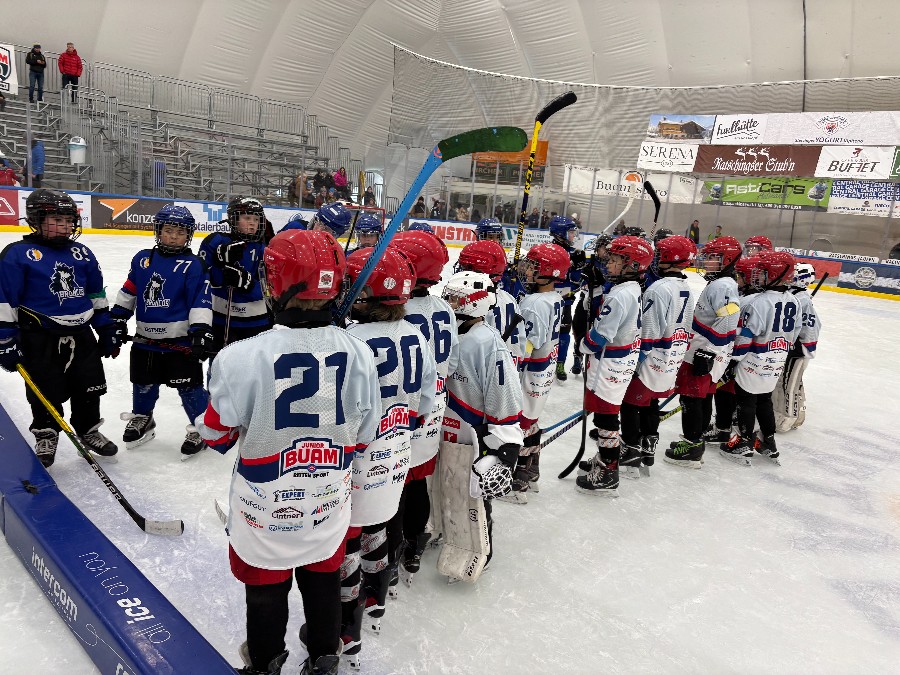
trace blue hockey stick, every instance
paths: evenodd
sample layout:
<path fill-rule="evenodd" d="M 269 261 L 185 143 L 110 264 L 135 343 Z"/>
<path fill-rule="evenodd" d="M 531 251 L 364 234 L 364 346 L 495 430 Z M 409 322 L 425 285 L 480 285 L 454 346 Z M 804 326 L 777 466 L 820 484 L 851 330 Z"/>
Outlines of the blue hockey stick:
<path fill-rule="evenodd" d="M 514 127 L 489 127 L 466 132 L 440 141 L 429 156 L 391 220 L 384 233 L 349 291 L 335 312 L 335 323 L 340 324 L 347 315 L 366 283 L 372 271 L 382 257 L 392 238 L 408 214 L 416 198 L 431 176 L 444 161 L 475 152 L 518 152 L 525 148 L 528 141 L 527 135 L 522 129 Z"/>

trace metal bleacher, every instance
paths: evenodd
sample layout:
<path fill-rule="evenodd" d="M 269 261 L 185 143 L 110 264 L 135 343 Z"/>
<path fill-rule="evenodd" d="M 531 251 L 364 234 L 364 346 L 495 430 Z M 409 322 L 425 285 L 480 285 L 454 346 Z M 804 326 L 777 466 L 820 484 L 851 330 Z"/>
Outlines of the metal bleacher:
<path fill-rule="evenodd" d="M 30 106 L 32 134 L 44 141 L 47 154 L 45 186 L 160 197 L 222 201 L 239 194 L 256 196 L 271 204 L 288 204 L 288 183 L 301 172 L 310 177 L 319 168 L 335 171 L 344 166 L 351 182 L 351 194 L 356 194 L 356 179 L 363 166 L 317 118 L 298 105 L 99 62 L 85 63 L 77 98 L 73 103 L 68 92 L 61 92 L 55 53 L 44 52 L 47 61 L 44 102 Z M 20 85 L 19 98 L 9 97 L 5 115 L 0 115 L 0 148 L 14 161 L 25 156 L 25 121 L 27 86 L 26 47 L 16 47 L 16 63 Z M 78 167 L 69 166 L 67 143 L 75 135 L 88 141 L 88 162 Z"/>

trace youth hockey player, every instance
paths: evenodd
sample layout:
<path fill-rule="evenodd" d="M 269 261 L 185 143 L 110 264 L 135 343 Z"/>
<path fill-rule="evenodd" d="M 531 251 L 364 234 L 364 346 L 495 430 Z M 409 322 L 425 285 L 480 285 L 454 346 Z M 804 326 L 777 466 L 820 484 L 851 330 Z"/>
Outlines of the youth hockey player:
<path fill-rule="evenodd" d="M 290 218 L 286 225 L 282 228 L 281 232 L 288 231 L 295 229 L 300 230 L 308 230 L 308 224 L 301 213 L 297 213 Z"/>
<path fill-rule="evenodd" d="M 564 249 L 570 258 L 569 267 L 563 280 L 557 284 L 557 289 L 562 297 L 563 303 L 562 315 L 559 330 L 559 351 L 555 369 L 557 380 L 566 381 L 567 377 L 565 366 L 571 338 L 570 334 L 573 320 L 572 309 L 575 297 L 583 282 L 582 272 L 586 257 L 585 252 L 575 246 L 579 230 L 578 225 L 571 219 L 564 216 L 556 216 L 550 222 L 548 227 L 553 243 Z"/>
<path fill-rule="evenodd" d="M 353 251 L 369 247 L 374 247 L 378 242 L 384 231 L 383 226 L 379 218 L 372 214 L 368 213 L 360 213 L 353 228 L 356 238 L 356 246 Z"/>
<path fill-rule="evenodd" d="M 528 503 L 527 490 L 538 491 L 540 442 L 541 434 L 538 422 L 554 382 L 554 365 L 557 361 L 560 339 L 563 299 L 556 290 L 557 285 L 565 280 L 569 269 L 570 259 L 566 250 L 555 244 L 538 244 L 530 249 L 520 264 L 519 277 L 529 292 L 522 300 L 519 307 L 525 329 L 525 346 L 520 379 L 523 392 L 523 408 L 520 424 L 524 434 L 524 443 L 510 493 L 503 500 L 518 503 Z"/>
<path fill-rule="evenodd" d="M 797 428 L 805 422 L 806 399 L 802 378 L 809 361 L 814 358 L 819 334 L 821 329 L 821 320 L 816 313 L 808 287 L 815 279 L 815 268 L 807 263 L 797 263 L 794 270 L 791 291 L 800 304 L 800 310 L 802 314 L 802 325 L 798 339 L 790 353 L 780 380 L 773 393 L 773 403 L 778 431 L 785 432 Z"/>
<path fill-rule="evenodd" d="M 405 581 L 410 586 L 414 576 L 419 570 L 424 549 L 432 535 L 425 530 L 432 510 L 428 479 L 435 472 L 442 422 L 447 399 L 446 388 L 448 376 L 456 370 L 459 356 L 459 339 L 453 311 L 443 298 L 430 294 L 429 289 L 440 281 L 442 270 L 449 260 L 446 245 L 431 232 L 411 230 L 396 234 L 390 245 L 404 253 L 412 262 L 416 272 L 415 286 L 407 303 L 405 320 L 417 327 L 429 344 L 437 366 L 437 379 L 434 403 L 427 423 L 413 431 L 410 468 L 401 498 L 401 507 L 396 518 L 389 523 L 389 532 L 393 536 L 402 528 L 405 543 L 402 556 Z"/>
<path fill-rule="evenodd" d="M 353 491 L 351 526 L 362 528 L 361 537 L 349 544 L 344 566 L 342 628 L 345 655 L 355 656 L 361 649 L 361 610 L 365 611 L 374 631 L 379 633 L 392 571 L 396 569 L 398 552 L 403 542 L 401 527 L 388 534 L 387 524 L 397 513 L 411 458 L 412 431 L 425 424 L 434 406 L 437 372 L 432 350 L 422 333 L 404 319 L 405 307 L 417 277 L 412 263 L 400 250 L 389 247 L 374 268 L 352 309 L 351 318 L 358 322 L 347 328 L 351 334 L 365 341 L 374 352 L 381 398 L 380 419 L 377 435 L 364 453 L 358 453 L 353 461 Z M 357 251 L 348 258 L 348 278 L 353 284 L 374 250 L 368 248 Z M 353 566 L 360 564 L 362 575 L 362 591 L 358 599 L 352 596 L 359 583 Z"/>
<path fill-rule="evenodd" d="M 573 311 L 572 331 L 574 335 L 576 348 L 573 357 L 573 365 L 570 372 L 577 375 L 584 372 L 583 364 L 584 356 L 580 353 L 579 348 L 587 333 L 589 325 L 597 315 L 607 283 L 604 276 L 608 259 L 608 247 L 613 238 L 607 234 L 600 234 L 590 242 L 591 258 L 585 262 L 583 276 L 583 292 Z"/>
<path fill-rule="evenodd" d="M 453 274 L 443 289 L 443 297 L 454 310 L 460 336 L 460 354 L 458 367 L 448 380 L 448 401 L 443 422 L 443 438 L 440 449 L 438 473 L 442 527 L 445 540 L 438 562 L 438 571 L 452 580 L 457 579 L 475 583 L 494 553 L 492 535 L 491 499 L 503 496 L 510 489 L 511 475 L 522 444 L 522 434 L 519 424 L 522 408 L 522 393 L 517 384 L 517 373 L 510 354 L 498 333 L 483 321 L 495 301 L 494 284 L 486 274 L 464 271 Z"/>
<path fill-rule="evenodd" d="M 130 376 L 133 392 L 132 413 L 122 413 L 122 419 L 128 421 L 123 437 L 126 447 L 133 448 L 155 438 L 153 411 L 163 384 L 176 389 L 189 420 L 186 437 L 181 447 L 183 456 L 191 456 L 206 447 L 192 422 L 206 410 L 208 397 L 203 385 L 202 362 L 213 352 L 212 317 L 208 272 L 205 263 L 189 249 L 196 222 L 189 210 L 183 206 L 166 205 L 153 217 L 156 247 L 143 250 L 134 256 L 128 276 L 111 311 L 113 318 L 125 322 L 134 315 L 138 324 L 130 356 Z"/>
<path fill-rule="evenodd" d="M 579 468 L 584 474 L 576 478 L 576 488 L 583 493 L 617 497 L 620 452 L 619 433 L 619 410 L 637 364 L 640 345 L 640 278 L 653 259 L 654 253 L 650 243 L 639 237 L 624 235 L 614 239 L 608 248 L 609 258 L 606 269 L 606 277 L 612 286 L 604 296 L 601 309 L 581 347 L 583 353 L 592 357 L 588 362 L 584 403 L 585 412 L 593 413 L 593 423 L 596 428 L 598 451 L 594 458 L 579 463 Z"/>
<path fill-rule="evenodd" d="M 0 254 L 0 366 L 13 373 L 20 362 L 45 396 L 62 415 L 64 402 L 71 399 L 71 424 L 86 450 L 109 458 L 117 453 L 117 446 L 101 433 L 100 398 L 107 390 L 101 357 L 117 357 L 126 334 L 124 325 L 111 319 L 100 268 L 92 250 L 76 241 L 81 232 L 81 218 L 74 200 L 66 193 L 38 188 L 26 199 L 26 220 L 32 233 L 9 245 Z M 60 428 L 38 398 L 26 387 L 26 394 L 33 416 L 30 428 L 36 439 L 35 454 L 46 468 L 54 463 Z"/>
<path fill-rule="evenodd" d="M 762 251 L 770 251 L 774 250 L 772 242 L 768 237 L 762 235 L 750 236 L 746 241 L 745 240 L 743 255 L 748 258 L 756 256 Z"/>
<path fill-rule="evenodd" d="M 274 330 L 234 343 L 222 350 L 211 366 L 210 403 L 196 424 L 208 445 L 224 454 L 240 439 L 239 454 L 231 480 L 228 521 L 230 570 L 246 587 L 247 641 L 240 651 L 248 666 L 239 672 L 247 674 L 278 674 L 288 656 L 284 640 L 288 617 L 288 595 L 295 575 L 302 597 L 306 621 L 304 639 L 309 655 L 302 673 L 337 673 L 339 659 L 341 596 L 340 566 L 351 516 L 351 467 L 354 456 L 374 440 L 382 413 L 376 366 L 371 349 L 363 342 L 331 324 L 332 306 L 342 289 L 345 270 L 343 250 L 328 232 L 291 231 L 274 236 L 264 255 L 266 293 L 277 323 L 288 330 Z"/>
<path fill-rule="evenodd" d="M 659 400 L 668 397 L 674 390 L 676 377 L 689 344 L 694 308 L 694 299 L 683 270 L 694 262 L 697 249 L 693 241 L 685 237 L 673 235 L 657 241 L 655 256 L 649 270 L 658 279 L 646 288 L 642 298 L 641 331 L 639 361 L 633 378 L 627 389 L 621 406 L 622 448 L 619 464 L 626 477 L 638 478 L 641 472 L 648 475 L 655 458 L 655 450 L 659 437 Z"/>
<path fill-rule="evenodd" d="M 211 287 L 213 318 L 212 327 L 214 338 L 212 356 L 226 344 L 259 334 L 273 325 L 260 285 L 260 266 L 265 245 L 266 217 L 261 203 L 254 198 L 236 197 L 228 203 L 226 219 L 231 230 L 227 233 L 216 233 L 205 238 L 199 248 L 198 255 L 209 267 Z"/>
<path fill-rule="evenodd" d="M 496 242 L 502 246 L 504 242 L 504 236 L 503 227 L 497 218 L 484 218 L 475 227 L 476 236 L 479 241 L 487 240 Z"/>
<path fill-rule="evenodd" d="M 796 260 L 787 252 L 763 251 L 759 255 L 756 263 L 751 272 L 751 285 L 761 290 L 741 308 L 739 327 L 734 347 L 733 360 L 737 362 L 735 370 L 735 393 L 737 401 L 738 433 L 720 447 L 720 455 L 749 467 L 754 450 L 777 464 L 779 455 L 775 440 L 776 425 L 772 401 L 772 395 L 790 351 L 797 339 L 803 326 L 801 305 L 789 290 Z M 754 437 L 754 428 L 757 417 L 759 421 L 759 434 Z"/>
<path fill-rule="evenodd" d="M 708 283 L 697 300 L 693 320 L 693 336 L 676 380 L 676 388 L 682 407 L 682 440 L 672 443 L 665 453 L 665 461 L 680 466 L 699 469 L 704 449 L 703 432 L 707 429 L 712 416 L 712 399 L 717 383 L 724 373 L 730 360 L 740 308 L 737 285 L 734 279 L 734 268 L 741 254 L 741 245 L 735 238 L 726 236 L 715 239 L 705 245 L 698 260 Z"/>
<path fill-rule="evenodd" d="M 428 223 L 424 222 L 413 222 L 408 226 L 407 231 L 423 231 L 427 232 L 431 234 L 435 234 L 433 229 Z"/>

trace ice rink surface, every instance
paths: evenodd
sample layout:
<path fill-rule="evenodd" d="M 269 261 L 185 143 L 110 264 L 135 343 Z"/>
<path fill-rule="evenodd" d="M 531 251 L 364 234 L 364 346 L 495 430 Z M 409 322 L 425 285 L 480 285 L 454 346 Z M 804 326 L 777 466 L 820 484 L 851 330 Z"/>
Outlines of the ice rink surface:
<path fill-rule="evenodd" d="M 740 467 L 708 449 L 702 470 L 686 470 L 657 461 L 649 479 L 621 481 L 618 500 L 576 494 L 573 475 L 562 482 L 555 477 L 578 451 L 580 427 L 543 450 L 540 490 L 527 505 L 495 504 L 495 558 L 477 585 L 449 585 L 435 572 L 436 551 L 428 551 L 413 588 L 401 587 L 399 600 L 389 602 L 381 636 L 363 633 L 362 673 L 900 673 L 900 443 L 898 370 L 893 345 L 900 334 L 900 303 L 826 292 L 815 298 L 824 326 L 817 356 L 804 375 L 809 405 L 805 426 L 778 438 L 782 467 L 758 459 L 751 468 Z M 106 434 L 120 445 L 119 462 L 103 466 L 136 509 L 150 518 L 183 518 L 186 532 L 177 538 L 147 536 L 138 529 L 64 437 L 51 473 L 61 488 L 234 665 L 245 634 L 243 588 L 229 573 L 226 535 L 213 509 L 213 499 L 226 497 L 234 457 L 208 451 L 181 463 L 179 449 L 187 420 L 174 391 L 164 389 L 156 411 L 157 439 L 135 450 L 124 450 L 119 413 L 132 409 L 126 353 L 105 363 L 110 392 L 101 400 Z M 91 673 L 94 666 L 3 540 L 0 551 L 0 673 Z M 153 245 L 149 237 L 83 235 L 82 240 L 100 260 L 112 303 L 135 251 Z M 30 414 L 19 377 L 0 371 L 0 400 L 30 443 Z M 581 409 L 581 377 L 556 384 L 541 421 L 543 427 Z M 298 673 L 305 653 L 296 636 L 303 614 L 298 592 L 292 593 L 286 674 Z M 681 432 L 678 415 L 661 425 L 661 449 Z M 0 233 L 2 247 L 19 237 Z"/>

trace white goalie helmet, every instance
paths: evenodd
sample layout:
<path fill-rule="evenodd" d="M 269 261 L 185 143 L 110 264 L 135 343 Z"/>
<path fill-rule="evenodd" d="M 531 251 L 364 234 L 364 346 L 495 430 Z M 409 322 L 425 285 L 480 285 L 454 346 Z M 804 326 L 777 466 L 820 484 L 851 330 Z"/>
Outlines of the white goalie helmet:
<path fill-rule="evenodd" d="M 457 320 L 467 320 L 485 317 L 488 312 L 497 302 L 495 286 L 488 275 L 483 273 L 470 271 L 461 271 L 450 277 L 442 292 L 442 297 L 454 310 Z"/>
<path fill-rule="evenodd" d="M 791 285 L 793 288 L 806 289 L 815 279 L 815 270 L 814 266 L 808 263 L 804 263 L 800 262 L 795 265 L 793 277 Z"/>

